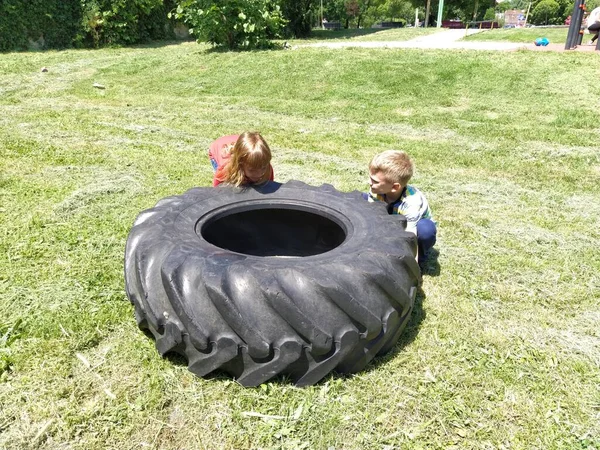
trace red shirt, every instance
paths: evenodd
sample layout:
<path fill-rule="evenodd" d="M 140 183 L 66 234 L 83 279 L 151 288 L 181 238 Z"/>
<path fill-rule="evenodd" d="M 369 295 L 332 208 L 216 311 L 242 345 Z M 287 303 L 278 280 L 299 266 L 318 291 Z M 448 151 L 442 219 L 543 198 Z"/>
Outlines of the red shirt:
<path fill-rule="evenodd" d="M 212 142 L 209 148 L 209 156 L 212 164 L 213 160 L 216 164 L 215 174 L 213 178 L 213 186 L 216 186 L 225 180 L 227 174 L 224 170 L 225 165 L 230 158 L 230 151 L 240 135 L 235 134 L 233 135 L 223 136 Z"/>

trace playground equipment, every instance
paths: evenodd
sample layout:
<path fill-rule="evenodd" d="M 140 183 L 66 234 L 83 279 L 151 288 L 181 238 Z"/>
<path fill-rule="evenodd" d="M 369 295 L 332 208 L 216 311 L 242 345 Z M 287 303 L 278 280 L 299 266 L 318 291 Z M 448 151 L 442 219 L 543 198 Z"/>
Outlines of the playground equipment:
<path fill-rule="evenodd" d="M 586 14 L 585 0 L 575 0 L 574 8 L 571 17 L 567 39 L 565 45 L 565 50 L 570 50 L 574 49 L 579 45 L 581 45 L 583 37 L 584 31 L 582 28 L 582 24 Z M 600 52 L 600 38 L 596 42 L 595 50 Z"/>

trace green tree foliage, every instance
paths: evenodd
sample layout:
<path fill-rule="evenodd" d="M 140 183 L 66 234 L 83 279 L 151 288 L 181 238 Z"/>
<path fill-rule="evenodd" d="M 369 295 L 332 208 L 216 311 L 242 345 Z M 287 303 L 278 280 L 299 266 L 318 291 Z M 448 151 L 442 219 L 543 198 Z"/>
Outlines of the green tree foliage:
<path fill-rule="evenodd" d="M 385 21 L 398 21 L 406 23 L 414 21 L 414 6 L 410 1 L 406 0 L 324 0 L 324 16 L 329 21 L 338 21 L 344 24 L 346 28 L 353 26 L 357 27 L 361 26 L 368 27 L 378 22 Z"/>
<path fill-rule="evenodd" d="M 559 12 L 557 13 L 557 17 L 555 23 L 558 24 L 563 24 L 566 17 L 572 14 L 574 6 L 574 0 L 556 0 L 559 5 Z M 590 6 L 594 1 L 598 1 L 600 5 L 600 0 L 593 0 L 589 1 L 586 1 L 586 8 L 591 11 Z"/>
<path fill-rule="evenodd" d="M 391 19 L 392 21 L 398 19 L 402 19 L 406 22 L 414 21 L 414 11 L 415 9 L 411 3 L 407 1 L 401 0 L 388 0 L 384 5 L 384 9 L 385 15 L 384 19 Z"/>
<path fill-rule="evenodd" d="M 348 27 L 347 21 L 348 19 L 346 12 L 346 0 L 323 0 L 323 17 L 327 19 L 330 22 L 338 21 L 345 24 L 346 28 Z M 320 8 L 320 5 L 316 5 L 316 7 Z M 319 16 L 320 11 L 316 14 Z"/>
<path fill-rule="evenodd" d="M 0 51 L 28 49 L 32 42 L 43 48 L 63 48 L 79 46 L 124 45 L 167 38 L 172 36 L 167 18 L 167 11 L 175 7 L 174 0 L 0 0 Z"/>
<path fill-rule="evenodd" d="M 541 0 L 533 9 L 531 13 L 531 23 L 538 25 L 557 24 L 562 22 L 560 15 L 559 17 L 560 5 L 554 0 Z"/>
<path fill-rule="evenodd" d="M 372 2 L 367 11 L 363 14 L 362 21 L 363 26 L 368 27 L 379 22 L 399 22 L 403 24 L 414 21 L 414 8 L 410 2 L 406 0 L 380 0 Z"/>
<path fill-rule="evenodd" d="M 83 8 L 83 28 L 86 33 L 84 39 L 87 44 L 92 44 L 97 47 L 103 45 L 128 45 L 155 39 L 163 39 L 169 36 L 166 26 L 167 9 L 170 5 L 162 0 L 80 0 Z"/>
<path fill-rule="evenodd" d="M 508 10 L 515 9 L 519 9 L 510 1 L 504 1 L 502 2 L 497 4 L 495 8 L 495 12 L 503 13 Z"/>
<path fill-rule="evenodd" d="M 543 25 L 547 24 L 554 25 L 559 25 L 564 24 L 565 19 L 572 14 L 574 5 L 574 0 L 554 0 L 550 3 L 545 2 L 545 0 L 534 0 L 531 5 L 531 8 L 529 22 L 536 25 Z M 590 1 L 586 1 L 586 5 L 588 10 L 590 9 Z M 517 9 L 526 9 L 528 4 L 523 4 L 521 8 Z M 513 0 L 513 2 L 517 2 L 519 0 Z M 590 0 L 593 1 L 600 1 L 600 0 Z"/>
<path fill-rule="evenodd" d="M 586 1 L 586 9 L 591 12 L 594 9 L 598 7 L 600 7 L 600 0 L 588 0 L 590 1 Z M 573 9 L 574 4 L 571 4 L 571 8 L 570 9 L 569 14 L 571 14 Z"/>
<path fill-rule="evenodd" d="M 358 5 L 357 4 L 356 0 L 323 0 L 323 17 L 330 22 L 341 22 L 345 28 L 350 28 L 350 22 L 354 17 L 354 12 Z M 317 18 L 320 14 L 320 10 L 317 14 Z M 317 8 L 320 8 L 320 5 L 316 5 Z"/>
<path fill-rule="evenodd" d="M 313 10 L 316 5 L 315 0 L 279 0 L 283 17 L 286 19 L 287 23 L 285 30 L 287 35 L 299 38 L 303 37 L 307 37 L 310 35 L 315 15 Z"/>
<path fill-rule="evenodd" d="M 355 13 L 354 13 L 357 20 L 357 29 L 371 24 L 365 24 L 364 21 L 369 15 L 372 10 L 382 4 L 384 0 L 354 0 L 358 6 Z"/>
<path fill-rule="evenodd" d="M 495 10 L 492 6 L 485 11 L 484 17 L 483 15 L 483 20 L 490 21 L 494 21 L 496 18 L 495 14 L 496 14 Z"/>
<path fill-rule="evenodd" d="M 50 48 L 64 48 L 72 46 L 81 30 L 79 25 L 81 18 L 81 7 L 80 0 L 0 0 L 0 51 L 15 50 L 25 50 L 33 42 L 37 42 L 40 46 Z"/>
<path fill-rule="evenodd" d="M 282 15 L 279 5 L 269 0 L 180 0 L 177 9 L 177 16 L 184 19 L 187 24 L 191 26 L 190 31 L 200 41 L 207 42 L 219 47 L 225 47 L 229 49 L 245 49 L 266 48 L 272 46 L 270 39 L 279 36 L 286 22 Z"/>
<path fill-rule="evenodd" d="M 496 6 L 495 0 L 447 0 L 444 5 L 444 9 L 442 17 L 444 19 L 459 19 L 466 22 L 483 20 L 484 17 L 488 9 Z M 432 13 L 433 17 L 437 17 L 437 9 L 438 3 L 432 0 Z"/>

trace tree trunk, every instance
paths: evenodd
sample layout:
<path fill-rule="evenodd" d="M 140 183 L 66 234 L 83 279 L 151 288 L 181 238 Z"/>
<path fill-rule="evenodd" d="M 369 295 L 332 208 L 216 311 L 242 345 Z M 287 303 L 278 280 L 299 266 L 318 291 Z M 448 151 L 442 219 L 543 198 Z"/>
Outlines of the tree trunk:
<path fill-rule="evenodd" d="M 473 19 L 471 20 L 476 21 L 479 0 L 475 0 L 474 6 Z"/>
<path fill-rule="evenodd" d="M 429 19 L 431 4 L 431 0 L 427 0 L 426 7 L 425 19 L 424 26 L 426 29 L 428 26 Z"/>

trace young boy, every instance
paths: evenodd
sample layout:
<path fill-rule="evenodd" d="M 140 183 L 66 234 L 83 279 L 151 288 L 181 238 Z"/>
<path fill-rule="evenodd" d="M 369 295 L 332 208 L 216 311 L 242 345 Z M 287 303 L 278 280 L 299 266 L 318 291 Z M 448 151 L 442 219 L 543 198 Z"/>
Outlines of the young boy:
<path fill-rule="evenodd" d="M 403 214 L 407 220 L 407 230 L 417 235 L 418 249 L 418 260 L 420 267 L 425 263 L 428 252 L 436 242 L 436 225 L 432 218 L 432 214 L 425 196 L 416 188 L 408 184 L 413 174 L 414 166 L 408 155 L 402 151 L 388 150 L 374 156 L 369 165 L 369 178 L 370 192 L 362 195 L 370 202 L 383 201 L 387 203 L 388 214 Z"/>

